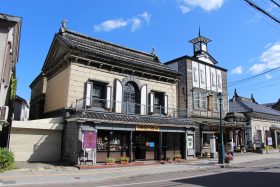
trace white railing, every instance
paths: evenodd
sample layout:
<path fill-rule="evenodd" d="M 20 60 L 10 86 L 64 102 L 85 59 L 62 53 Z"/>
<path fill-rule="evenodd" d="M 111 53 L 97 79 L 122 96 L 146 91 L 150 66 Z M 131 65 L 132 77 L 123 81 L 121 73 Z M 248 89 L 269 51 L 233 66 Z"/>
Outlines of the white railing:
<path fill-rule="evenodd" d="M 187 117 L 187 110 L 185 110 L 174 108 L 169 108 L 162 106 L 152 105 L 154 106 L 148 105 L 144 105 L 136 103 L 124 102 L 102 99 L 91 99 L 89 103 L 88 101 L 90 100 L 84 98 L 82 99 L 76 100 L 75 106 L 75 110 L 78 111 L 98 111 L 111 112 L 127 114 L 144 115 L 149 115 L 165 117 Z"/>

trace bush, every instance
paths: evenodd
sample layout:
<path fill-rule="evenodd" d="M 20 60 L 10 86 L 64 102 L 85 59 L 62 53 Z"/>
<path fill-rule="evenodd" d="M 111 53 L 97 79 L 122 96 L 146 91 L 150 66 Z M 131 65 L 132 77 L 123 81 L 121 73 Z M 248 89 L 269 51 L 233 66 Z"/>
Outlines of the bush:
<path fill-rule="evenodd" d="M 121 156 L 120 161 L 127 162 L 129 161 L 129 157 L 122 157 Z"/>
<path fill-rule="evenodd" d="M 14 166 L 14 154 L 6 148 L 0 148 L 0 170 L 8 170 L 13 168 Z"/>
<path fill-rule="evenodd" d="M 115 163 L 116 162 L 116 158 L 112 157 L 107 157 L 105 160 L 106 163 Z"/>

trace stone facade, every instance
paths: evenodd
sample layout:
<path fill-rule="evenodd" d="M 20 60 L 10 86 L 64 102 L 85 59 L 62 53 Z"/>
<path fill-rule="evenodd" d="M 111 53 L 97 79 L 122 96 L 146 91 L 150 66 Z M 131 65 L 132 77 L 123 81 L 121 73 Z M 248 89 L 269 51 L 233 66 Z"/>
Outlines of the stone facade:
<path fill-rule="evenodd" d="M 227 70 L 216 65 L 217 61 L 208 53 L 207 48 L 200 49 L 195 46 L 194 57 L 187 56 L 183 56 L 170 61 L 165 63 L 170 67 L 176 70 L 182 74 L 182 79 L 177 83 L 178 91 L 177 95 L 178 99 L 178 108 L 183 108 L 187 110 L 187 116 L 191 118 L 201 125 L 200 128 L 196 133 L 196 152 L 201 152 L 201 148 L 203 147 L 202 142 L 203 140 L 201 131 L 210 131 L 216 133 L 219 126 L 219 117 L 220 119 L 218 94 L 222 93 L 223 97 L 222 110 L 223 119 L 228 112 L 228 106 L 227 75 Z M 197 45 L 201 43 L 209 42 L 209 39 L 200 36 L 194 40 L 189 41 Z M 195 99 L 199 100 L 196 104 Z M 196 94 L 200 94 L 199 95 L 195 97 Z M 215 101 L 215 107 L 213 106 Z M 215 134 L 216 136 L 219 134 Z"/>
<path fill-rule="evenodd" d="M 37 119 L 42 118 L 44 112 L 45 104 L 45 96 L 47 88 L 47 78 L 41 74 L 36 77 L 36 79 L 30 84 L 31 92 L 30 111 L 29 119 Z"/>
<path fill-rule="evenodd" d="M 130 161 L 138 159 L 147 159 L 162 160 L 176 155 L 185 158 L 193 157 L 195 153 L 194 140 L 198 135 L 193 135 L 196 125 L 187 118 L 177 118 L 187 115 L 178 109 L 177 94 L 177 82 L 181 79 L 181 74 L 165 65 L 161 64 L 156 54 L 139 51 L 87 36 L 68 30 L 63 26 L 55 36 L 43 67 L 41 76 L 37 77 L 30 86 L 33 94 L 30 102 L 37 103 L 36 98 L 43 95 L 40 89 L 46 87 L 45 95 L 44 116 L 52 117 L 57 116 L 63 116 L 65 120 L 63 135 L 63 158 L 77 164 L 81 161 L 90 160 L 94 163 L 105 161 L 107 157 L 129 157 Z M 86 136 L 91 136 L 90 140 L 96 139 L 88 144 Z M 36 93 L 39 88 L 41 93 Z"/>

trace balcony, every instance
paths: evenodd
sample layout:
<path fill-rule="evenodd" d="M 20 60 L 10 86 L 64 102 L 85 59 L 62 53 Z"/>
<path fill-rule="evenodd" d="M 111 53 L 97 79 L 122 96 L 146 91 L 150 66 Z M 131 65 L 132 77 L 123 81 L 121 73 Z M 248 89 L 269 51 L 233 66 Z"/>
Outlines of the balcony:
<path fill-rule="evenodd" d="M 88 99 L 82 98 L 84 99 L 80 99 L 76 100 L 75 106 L 75 110 L 78 111 L 90 111 L 107 112 L 118 113 L 130 115 L 145 115 L 163 117 L 182 118 L 186 118 L 187 116 L 187 110 L 184 110 L 176 108 L 169 108 L 161 106 L 149 105 L 142 105 L 137 103 L 123 102 L 116 101 L 103 99 Z"/>

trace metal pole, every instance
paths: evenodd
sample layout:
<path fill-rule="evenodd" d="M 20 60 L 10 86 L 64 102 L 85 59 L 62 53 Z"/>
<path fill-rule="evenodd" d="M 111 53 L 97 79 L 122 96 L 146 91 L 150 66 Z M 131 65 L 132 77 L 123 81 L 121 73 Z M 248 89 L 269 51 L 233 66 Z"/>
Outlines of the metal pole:
<path fill-rule="evenodd" d="M 129 162 L 132 162 L 133 158 L 133 150 L 132 143 L 133 143 L 132 140 L 133 142 L 132 131 L 130 131 L 129 134 Z"/>
<path fill-rule="evenodd" d="M 225 155 L 224 150 L 223 132 L 223 126 L 222 111 L 223 111 L 222 107 L 223 95 L 222 93 L 218 93 L 218 97 L 220 106 L 220 145 L 219 158 L 219 162 L 220 164 L 224 164 L 224 159 Z"/>

